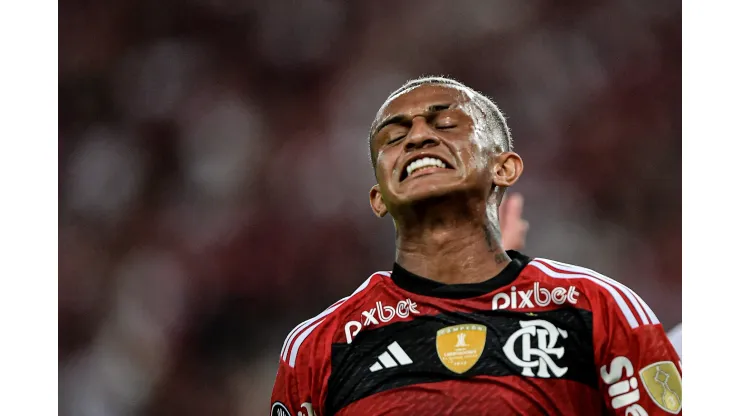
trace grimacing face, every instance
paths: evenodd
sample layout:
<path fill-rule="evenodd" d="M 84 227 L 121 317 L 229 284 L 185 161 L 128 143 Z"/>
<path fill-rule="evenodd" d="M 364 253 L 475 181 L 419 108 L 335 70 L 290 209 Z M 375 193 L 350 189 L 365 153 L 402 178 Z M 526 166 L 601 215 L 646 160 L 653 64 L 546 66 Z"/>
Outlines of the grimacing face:
<path fill-rule="evenodd" d="M 513 185 L 521 174 L 522 166 L 521 158 L 513 152 L 496 153 L 487 142 L 482 113 L 471 99 L 470 92 L 453 86 L 433 84 L 423 84 L 393 98 L 380 110 L 376 126 L 371 133 L 370 144 L 371 154 L 376 163 L 375 172 L 378 183 L 370 190 L 370 201 L 374 212 L 379 218 L 388 213 L 395 214 L 398 210 L 420 201 L 455 193 L 465 193 L 488 199 L 495 186 L 507 187 Z"/>

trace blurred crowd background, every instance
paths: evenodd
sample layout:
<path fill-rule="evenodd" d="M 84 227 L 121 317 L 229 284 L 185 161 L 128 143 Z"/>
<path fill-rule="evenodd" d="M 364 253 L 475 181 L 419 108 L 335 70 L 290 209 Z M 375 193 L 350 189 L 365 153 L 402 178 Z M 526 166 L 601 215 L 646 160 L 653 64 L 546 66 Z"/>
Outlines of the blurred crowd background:
<path fill-rule="evenodd" d="M 681 320 L 681 2 L 670 0 L 557 1 L 529 0 L 298 1 L 202 0 L 60 0 L 59 7 L 59 220 L 59 356 L 60 414 L 69 416 L 128 415 L 266 415 L 282 342 L 292 327 L 350 293 L 374 271 L 391 269 L 394 254 L 392 222 L 374 218 L 367 202 L 373 180 L 366 139 L 370 123 L 386 95 L 410 78 L 432 73 L 451 76 L 492 97 L 507 115 L 517 150 L 525 161 L 525 174 L 515 189 L 525 195 L 525 216 L 531 226 L 525 253 L 596 268 L 634 288 L 652 307 L 668 329 Z"/>

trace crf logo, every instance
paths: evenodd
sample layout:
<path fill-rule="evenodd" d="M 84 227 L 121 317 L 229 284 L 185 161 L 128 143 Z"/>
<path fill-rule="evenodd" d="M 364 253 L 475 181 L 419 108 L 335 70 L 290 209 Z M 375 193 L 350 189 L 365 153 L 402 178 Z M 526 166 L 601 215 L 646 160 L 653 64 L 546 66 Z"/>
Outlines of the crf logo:
<path fill-rule="evenodd" d="M 549 379 L 551 371 L 556 377 L 562 377 L 567 371 L 569 367 L 558 367 L 550 355 L 552 355 L 559 359 L 564 356 L 564 347 L 554 347 L 561 336 L 567 339 L 567 332 L 544 320 L 533 320 L 529 321 L 520 321 L 521 329 L 512 334 L 505 344 L 503 350 L 507 358 L 516 365 L 522 367 L 522 376 L 534 377 L 534 369 L 537 369 L 537 377 Z M 521 339 L 521 357 L 517 355 L 514 346 Z M 536 337 L 536 343 L 531 339 Z"/>
<path fill-rule="evenodd" d="M 413 314 L 420 314 L 416 308 L 417 304 L 408 299 L 399 302 L 395 307 L 384 305 L 380 301 L 376 302 L 375 307 L 367 311 L 363 311 L 360 321 L 350 321 L 345 326 L 345 333 L 348 345 L 362 328 L 372 325 L 376 325 L 381 322 L 385 323 L 390 321 L 396 317 L 405 318 Z"/>
<path fill-rule="evenodd" d="M 522 290 L 517 291 L 515 286 L 512 286 L 510 293 L 500 293 L 495 295 L 492 300 L 492 310 L 511 308 L 509 309 L 532 308 L 536 305 L 543 307 L 547 306 L 553 303 L 560 306 L 566 302 L 575 305 L 580 294 L 573 285 L 566 289 L 560 286 L 550 290 L 546 288 L 541 288 L 539 282 L 534 282 L 534 288 L 526 291 Z"/>
<path fill-rule="evenodd" d="M 600 370 L 601 377 L 608 389 L 608 394 L 611 399 L 611 406 L 615 410 L 628 406 L 625 410 L 625 416 L 649 416 L 641 405 L 637 404 L 640 398 L 640 393 L 637 379 L 635 375 L 634 368 L 630 360 L 623 356 L 617 356 L 610 363 L 608 371 L 606 365 L 602 366 Z"/>

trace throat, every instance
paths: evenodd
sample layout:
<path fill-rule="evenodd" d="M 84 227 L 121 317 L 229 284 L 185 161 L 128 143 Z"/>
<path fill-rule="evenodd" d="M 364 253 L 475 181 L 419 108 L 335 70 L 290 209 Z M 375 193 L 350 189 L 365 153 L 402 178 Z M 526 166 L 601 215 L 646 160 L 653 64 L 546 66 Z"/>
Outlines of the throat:
<path fill-rule="evenodd" d="M 458 284 L 477 283 L 487 280 L 503 271 L 511 260 L 501 245 L 499 236 L 493 227 L 497 219 L 489 215 L 489 203 L 487 196 L 471 191 L 462 191 L 441 197 L 433 198 L 406 207 L 393 215 L 396 225 L 396 261 L 401 267 L 414 274 L 443 284 Z"/>
<path fill-rule="evenodd" d="M 399 242 L 396 261 L 402 267 L 412 273 L 443 284 L 471 284 L 485 281 L 501 273 L 511 261 L 507 253 L 494 240 L 494 247 L 491 246 L 482 228 L 479 233 L 463 237 L 448 235 L 438 235 L 422 241 L 413 241 Z"/>

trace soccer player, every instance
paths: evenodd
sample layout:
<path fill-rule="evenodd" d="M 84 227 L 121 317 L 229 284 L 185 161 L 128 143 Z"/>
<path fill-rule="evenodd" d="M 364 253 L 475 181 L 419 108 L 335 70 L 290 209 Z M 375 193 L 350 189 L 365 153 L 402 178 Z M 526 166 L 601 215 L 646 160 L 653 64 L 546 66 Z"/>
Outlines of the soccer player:
<path fill-rule="evenodd" d="M 284 341 L 271 402 L 271 416 L 383 415 L 657 415 L 681 413 L 681 363 L 656 316 L 644 301 L 629 288 L 595 271 L 502 248 L 499 209 L 506 189 L 515 184 L 522 172 L 522 158 L 512 151 L 512 140 L 504 116 L 490 99 L 458 82 L 445 78 L 422 78 L 409 82 L 390 95 L 372 122 L 369 140 L 371 158 L 377 182 L 370 191 L 370 206 L 377 217 L 391 216 L 396 230 L 396 258 L 391 270 L 374 273 L 350 295 L 293 329 Z"/>

